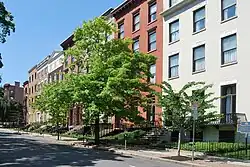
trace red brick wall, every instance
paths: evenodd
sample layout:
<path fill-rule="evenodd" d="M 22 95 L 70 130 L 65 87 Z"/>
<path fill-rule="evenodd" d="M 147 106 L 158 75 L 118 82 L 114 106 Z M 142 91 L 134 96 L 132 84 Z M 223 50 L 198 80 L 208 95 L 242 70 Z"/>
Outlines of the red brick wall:
<path fill-rule="evenodd" d="M 163 67 L 163 18 L 160 14 L 163 10 L 163 0 L 156 0 L 157 6 L 157 17 L 156 21 L 149 23 L 148 22 L 149 8 L 149 4 L 155 1 L 143 0 L 137 0 L 135 3 L 135 1 L 127 7 L 121 11 L 116 13 L 115 14 L 114 16 L 117 24 L 121 23 L 119 22 L 124 22 L 125 36 L 125 38 L 128 38 L 133 39 L 137 37 L 139 37 L 139 43 L 140 51 L 144 53 L 149 53 L 154 55 L 157 57 L 156 68 L 156 80 L 157 84 L 162 82 Z M 156 30 L 156 37 L 157 47 L 156 51 L 148 52 L 148 31 L 149 31 L 155 28 Z M 137 32 L 133 32 L 133 14 L 138 11 L 139 11 L 140 15 L 140 28 Z M 156 124 L 161 124 L 161 115 L 162 111 L 161 108 L 156 108 Z M 142 115 L 145 119 L 146 117 L 146 113 L 142 111 Z M 155 90 L 160 91 L 159 87 Z M 116 37 L 118 37 L 117 34 Z"/>

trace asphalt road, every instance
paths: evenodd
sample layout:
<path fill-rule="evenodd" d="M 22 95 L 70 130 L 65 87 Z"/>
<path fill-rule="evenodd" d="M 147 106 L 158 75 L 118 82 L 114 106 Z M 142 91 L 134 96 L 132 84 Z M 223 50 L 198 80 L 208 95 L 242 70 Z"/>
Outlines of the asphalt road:
<path fill-rule="evenodd" d="M 184 167 L 177 164 L 173 164 L 166 162 L 153 160 L 149 160 L 141 158 L 128 156 L 120 155 L 114 153 L 99 151 L 88 149 L 77 148 L 73 148 L 69 146 L 56 144 L 56 141 L 49 141 L 48 139 L 41 137 L 34 137 L 26 135 L 19 135 L 9 132 L 0 129 L 0 166 L 9 167 Z"/>

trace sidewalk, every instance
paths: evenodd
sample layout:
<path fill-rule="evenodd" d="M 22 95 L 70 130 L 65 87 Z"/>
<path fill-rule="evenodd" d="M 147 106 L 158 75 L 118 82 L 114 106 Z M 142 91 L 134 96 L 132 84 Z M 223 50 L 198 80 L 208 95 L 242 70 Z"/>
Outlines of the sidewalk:
<path fill-rule="evenodd" d="M 210 156 L 205 156 L 203 153 L 197 152 L 195 154 L 196 159 L 193 163 L 191 160 L 191 151 L 181 151 L 181 157 L 177 157 L 177 150 L 173 149 L 164 150 L 158 151 L 160 150 L 141 150 L 139 149 L 135 150 L 129 149 L 131 150 L 125 150 L 125 149 L 121 147 L 117 148 L 113 147 L 98 146 L 100 147 L 84 145 L 82 141 L 78 141 L 74 138 L 66 137 L 61 137 L 59 141 L 57 140 L 57 136 L 53 136 L 48 134 L 44 134 L 34 133 L 19 131 L 19 134 L 23 134 L 36 137 L 42 137 L 47 140 L 51 142 L 59 144 L 68 145 L 79 148 L 92 149 L 107 151 L 113 152 L 118 154 L 122 154 L 136 156 L 144 158 L 171 162 L 174 163 L 181 164 L 185 166 L 208 167 L 237 167 L 248 166 L 250 167 L 250 161 L 243 161 L 225 158 L 214 157 Z M 18 131 L 17 130 L 7 129 L 3 129 L 8 133 L 17 133 Z"/>
<path fill-rule="evenodd" d="M 145 158 L 171 162 L 184 165 L 187 166 L 208 167 L 235 167 L 250 166 L 250 162 L 224 158 L 214 157 L 210 156 L 210 157 L 205 156 L 203 153 L 196 152 L 195 155 L 197 160 L 193 161 L 191 161 L 191 156 L 192 152 L 190 151 L 181 151 L 181 157 L 177 157 L 177 150 L 172 149 L 160 151 L 144 150 L 130 150 L 118 149 L 111 147 L 97 147 L 93 149 L 95 149 L 109 151 L 121 154 L 136 156 Z M 84 147 L 83 145 L 77 144 L 76 143 L 75 147 Z"/>

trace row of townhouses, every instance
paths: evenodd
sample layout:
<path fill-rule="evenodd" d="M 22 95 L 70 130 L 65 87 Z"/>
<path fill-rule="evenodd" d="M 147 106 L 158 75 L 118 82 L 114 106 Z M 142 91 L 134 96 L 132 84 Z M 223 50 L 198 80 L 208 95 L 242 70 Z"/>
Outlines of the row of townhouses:
<path fill-rule="evenodd" d="M 193 81 L 204 81 L 208 84 L 214 85 L 211 91 L 215 93 L 215 96 L 224 96 L 221 100 L 216 101 L 217 111 L 225 115 L 223 119 L 208 126 L 204 129 L 202 135 L 204 140 L 210 140 L 221 141 L 226 139 L 231 141 L 236 139 L 239 135 L 236 131 L 237 129 L 237 120 L 245 122 L 250 115 L 250 111 L 248 111 L 248 88 L 250 81 L 244 73 L 248 71 L 249 65 L 247 54 L 248 46 L 248 39 L 250 39 L 250 34 L 247 27 L 248 7 L 250 7 L 250 1 L 246 0 L 142 0 L 126 0 L 116 8 L 107 10 L 103 15 L 108 17 L 111 21 L 116 23 L 119 31 L 110 38 L 131 38 L 134 42 L 132 48 L 133 50 L 152 54 L 157 57 L 157 61 L 155 65 L 151 66 L 151 73 L 155 76 L 151 80 L 156 83 L 160 83 L 166 81 L 173 85 L 174 88 L 178 90 L 188 82 Z M 30 106 L 41 89 L 43 84 L 55 80 L 59 80 L 63 79 L 63 72 L 69 71 L 67 65 L 75 60 L 71 57 L 64 63 L 60 61 L 63 57 L 63 52 L 73 45 L 73 34 L 60 44 L 63 51 L 54 52 L 48 56 L 40 63 L 31 68 L 29 72 L 29 79 L 27 96 L 28 118 L 29 122 L 44 121 L 49 117 L 39 112 L 34 112 Z M 162 124 L 161 114 L 162 112 L 161 108 L 153 107 L 152 110 L 153 115 L 149 116 L 145 113 L 141 114 L 146 118 L 158 125 Z M 74 108 L 69 114 L 69 121 L 70 125 L 77 125 L 82 123 L 80 109 Z M 118 128 L 120 123 L 119 119 L 114 118 L 112 121 Z"/>

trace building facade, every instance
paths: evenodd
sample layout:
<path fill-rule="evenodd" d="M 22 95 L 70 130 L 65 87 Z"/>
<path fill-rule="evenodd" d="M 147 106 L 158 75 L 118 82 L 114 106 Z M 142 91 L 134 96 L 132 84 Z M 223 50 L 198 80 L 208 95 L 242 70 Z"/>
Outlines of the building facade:
<path fill-rule="evenodd" d="M 20 82 L 15 82 L 15 84 L 13 85 L 9 84 L 5 84 L 4 87 L 4 97 L 6 100 L 11 101 L 11 100 L 20 103 L 18 104 L 23 104 L 23 87 L 20 86 Z"/>
<path fill-rule="evenodd" d="M 157 57 L 156 64 L 151 66 L 151 72 L 154 76 L 154 78 L 151 78 L 151 82 L 160 84 L 162 81 L 162 70 L 163 42 L 163 19 L 160 14 L 163 10 L 163 0 L 140 0 L 136 1 L 132 0 L 126 0 L 120 5 L 111 12 L 118 26 L 118 33 L 115 38 L 131 38 L 134 42 L 131 48 L 134 51 L 138 51 L 151 54 Z M 152 105 L 151 111 L 147 112 L 143 112 L 143 108 L 141 113 L 143 117 L 154 124 L 154 125 L 161 126 L 162 122 L 162 115 L 161 117 L 162 110 L 154 105 Z M 116 127 L 119 127 L 121 123 L 118 117 L 115 120 Z M 161 90 L 157 88 L 157 92 Z"/>
<path fill-rule="evenodd" d="M 250 80 L 244 75 L 244 71 L 247 71 L 249 58 L 246 54 L 247 52 L 248 40 L 250 35 L 247 31 L 246 21 L 248 16 L 247 12 L 250 5 L 250 1 L 222 0 L 218 1 L 210 0 L 172 0 L 168 1 L 164 1 L 164 11 L 162 15 L 164 19 L 163 27 L 164 31 L 163 48 L 164 52 L 163 57 L 163 80 L 169 82 L 176 90 L 180 89 L 187 83 L 191 81 L 204 81 L 208 84 L 213 84 L 212 92 L 214 92 L 216 97 L 224 97 L 214 103 L 218 112 L 224 115 L 222 119 L 203 130 L 203 140 L 224 141 L 234 141 L 240 138 L 236 130 L 238 121 L 245 122 L 250 116 L 250 111 L 247 110 L 248 106 L 248 87 Z"/>
<path fill-rule="evenodd" d="M 51 83 L 51 82 L 63 80 L 63 67 L 64 55 L 62 51 L 54 51 L 51 55 L 51 56 L 48 62 L 48 82 Z"/>
<path fill-rule="evenodd" d="M 68 122 L 69 126 L 73 126 L 82 125 L 84 120 L 84 116 L 83 112 L 84 112 L 82 108 L 78 106 L 74 106 L 69 112 L 68 118 Z M 83 71 L 79 69 L 76 65 L 74 69 L 69 68 L 70 64 L 74 63 L 74 57 L 70 56 L 67 56 L 69 57 L 65 60 L 64 61 L 63 68 L 63 72 L 66 73 L 75 72 L 86 73 L 86 71 Z M 74 46 L 74 40 L 73 42 L 74 35 L 72 34 L 65 40 L 61 43 L 61 47 L 63 48 L 63 51 L 65 51 L 71 47 Z M 111 13 L 113 10 L 113 8 L 110 8 L 102 14 L 100 16 L 106 17 L 109 22 L 113 24 L 114 20 Z M 113 34 L 109 36 L 108 39 L 109 40 L 113 39 L 115 34 Z M 111 118 L 108 118 L 108 122 L 111 122 Z"/>
<path fill-rule="evenodd" d="M 38 95 L 41 93 L 43 85 L 48 83 L 49 78 L 48 77 L 48 63 L 51 56 L 50 55 L 48 56 L 40 62 L 37 66 L 37 86 L 35 88 L 35 93 L 36 91 Z M 46 113 L 43 111 L 35 111 L 35 122 L 46 122 L 48 119 L 47 113 Z"/>
<path fill-rule="evenodd" d="M 28 99 L 29 93 L 28 95 L 29 85 L 29 81 L 25 81 L 23 84 L 23 112 L 24 124 L 27 124 L 28 122 L 28 116 L 27 118 L 28 114 L 28 104 L 29 106 L 28 101 L 29 97 Z"/>
<path fill-rule="evenodd" d="M 32 105 L 35 101 L 37 94 L 37 85 L 38 81 L 37 74 L 37 65 L 35 65 L 35 66 L 31 68 L 28 72 L 29 79 L 28 82 L 29 82 L 28 85 L 28 107 L 27 105 L 28 112 L 27 117 L 28 123 L 31 123 L 36 122 L 36 117 L 35 112 L 32 106 Z"/>

